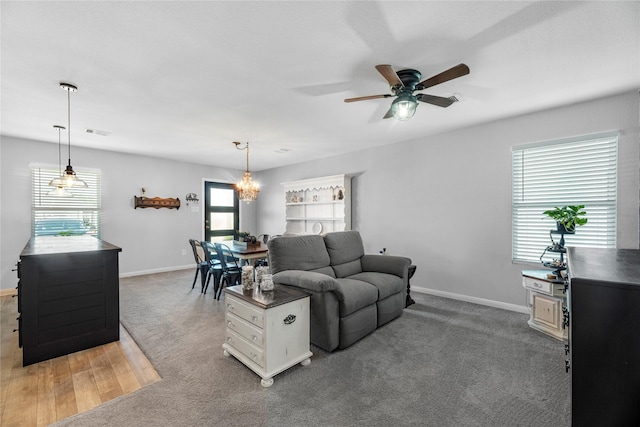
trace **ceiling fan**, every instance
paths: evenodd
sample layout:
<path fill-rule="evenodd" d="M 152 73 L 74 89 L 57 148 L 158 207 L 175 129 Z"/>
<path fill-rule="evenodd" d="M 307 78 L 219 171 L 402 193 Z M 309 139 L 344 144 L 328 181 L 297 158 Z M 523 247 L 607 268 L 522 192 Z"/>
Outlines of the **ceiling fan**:
<path fill-rule="evenodd" d="M 453 96 L 448 98 L 421 93 L 415 94 L 413 93 L 468 74 L 470 71 L 467 65 L 462 63 L 425 80 L 420 81 L 422 76 L 419 71 L 412 69 L 406 69 L 395 72 L 390 65 L 376 65 L 375 67 L 389 83 L 393 94 L 375 95 L 344 99 L 346 103 L 374 99 L 396 97 L 389 110 L 383 118 L 388 118 L 393 117 L 399 120 L 407 120 L 413 116 L 417 107 L 417 101 L 423 102 L 445 108 L 459 100 Z"/>

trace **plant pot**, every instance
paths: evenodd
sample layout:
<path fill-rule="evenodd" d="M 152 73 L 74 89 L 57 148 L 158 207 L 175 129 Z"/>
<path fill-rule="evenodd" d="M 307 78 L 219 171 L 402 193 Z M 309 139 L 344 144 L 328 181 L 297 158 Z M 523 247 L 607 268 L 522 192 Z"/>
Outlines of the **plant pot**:
<path fill-rule="evenodd" d="M 560 222 L 557 222 L 557 231 L 562 234 L 575 234 L 575 225 L 574 228 L 571 230 L 567 230 L 564 224 Z"/>

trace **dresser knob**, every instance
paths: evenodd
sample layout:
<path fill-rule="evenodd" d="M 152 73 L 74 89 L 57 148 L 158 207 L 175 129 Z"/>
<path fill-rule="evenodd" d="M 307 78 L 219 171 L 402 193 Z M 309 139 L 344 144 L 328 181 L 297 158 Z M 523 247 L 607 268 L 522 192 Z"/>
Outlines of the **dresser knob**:
<path fill-rule="evenodd" d="M 228 321 L 227 324 L 229 327 L 232 327 L 233 325 L 231 321 Z"/>
<path fill-rule="evenodd" d="M 570 369 L 570 360 L 566 359 L 565 362 L 565 372 L 568 373 Z"/>
<path fill-rule="evenodd" d="M 233 338 L 229 337 L 227 338 L 227 342 L 232 343 L 232 339 Z"/>
<path fill-rule="evenodd" d="M 257 336 L 253 335 L 252 338 L 252 339 L 254 342 L 257 341 Z"/>
<path fill-rule="evenodd" d="M 565 355 L 568 355 L 570 351 L 570 345 L 568 344 L 564 344 L 565 351 Z"/>

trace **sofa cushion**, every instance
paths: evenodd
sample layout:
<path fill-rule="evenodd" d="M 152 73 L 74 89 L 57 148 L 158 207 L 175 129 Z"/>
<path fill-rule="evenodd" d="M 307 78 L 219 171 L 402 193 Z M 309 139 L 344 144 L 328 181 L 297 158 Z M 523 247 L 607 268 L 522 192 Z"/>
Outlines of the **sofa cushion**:
<path fill-rule="evenodd" d="M 378 298 L 378 291 L 376 287 L 368 283 L 358 280 L 347 278 L 336 278 L 336 292 L 338 296 L 340 308 L 340 317 L 346 316 L 360 309 L 376 302 Z"/>
<path fill-rule="evenodd" d="M 332 270 L 334 273 L 334 277 L 345 278 L 362 272 L 361 264 L 359 259 L 353 261 L 337 265 L 332 265 Z"/>
<path fill-rule="evenodd" d="M 285 237 L 280 237 L 268 241 L 269 255 L 269 265 L 272 273 L 288 270 L 317 270 L 330 265 L 330 261 L 323 238 L 317 235 L 303 235 L 305 236 Z"/>
<path fill-rule="evenodd" d="M 391 295 L 401 292 L 405 289 L 406 286 L 402 278 L 392 274 L 373 272 L 363 272 L 348 277 L 350 278 L 372 284 L 378 289 L 378 300 L 384 299 Z"/>
<path fill-rule="evenodd" d="M 362 268 L 360 263 L 360 259 L 364 254 L 364 248 L 360 234 L 356 231 L 339 232 L 327 233 L 324 238 L 326 249 L 329 255 L 331 265 L 335 271 L 336 277 L 347 277 L 361 272 Z"/>

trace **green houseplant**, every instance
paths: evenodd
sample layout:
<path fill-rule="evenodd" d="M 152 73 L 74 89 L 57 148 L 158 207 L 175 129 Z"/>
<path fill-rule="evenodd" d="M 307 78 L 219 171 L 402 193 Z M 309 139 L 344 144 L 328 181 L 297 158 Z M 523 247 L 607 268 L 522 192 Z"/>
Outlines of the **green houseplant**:
<path fill-rule="evenodd" d="M 548 216 L 556 221 L 558 231 L 565 232 L 570 234 L 575 232 L 575 227 L 585 225 L 589 220 L 585 217 L 587 213 L 583 210 L 585 205 L 576 205 L 572 206 L 568 206 L 556 207 L 553 209 L 543 212 L 543 214 Z"/>

